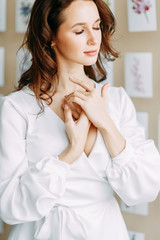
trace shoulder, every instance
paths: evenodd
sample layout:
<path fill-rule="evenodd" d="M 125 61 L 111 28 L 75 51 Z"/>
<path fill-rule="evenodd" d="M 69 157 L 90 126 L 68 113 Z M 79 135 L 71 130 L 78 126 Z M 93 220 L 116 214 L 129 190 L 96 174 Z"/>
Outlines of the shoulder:
<path fill-rule="evenodd" d="M 35 109 L 38 113 L 39 108 L 40 109 L 35 97 L 34 92 L 33 94 L 31 90 L 30 92 L 28 87 L 24 87 L 22 90 L 13 92 L 6 96 L 2 97 L 0 105 L 1 112 L 6 111 L 4 112 L 8 111 L 8 112 L 12 109 L 13 109 L 23 117 L 26 118 L 29 112 L 30 113 L 35 113 Z"/>

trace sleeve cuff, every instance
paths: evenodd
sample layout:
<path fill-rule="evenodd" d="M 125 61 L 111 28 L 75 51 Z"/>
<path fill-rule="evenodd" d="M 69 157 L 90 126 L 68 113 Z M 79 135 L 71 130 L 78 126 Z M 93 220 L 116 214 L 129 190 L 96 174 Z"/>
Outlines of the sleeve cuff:
<path fill-rule="evenodd" d="M 67 176 L 69 171 L 71 167 L 71 165 L 64 162 L 60 161 L 58 155 L 54 156 L 52 156 L 48 158 L 46 157 L 42 159 L 42 160 L 37 163 L 36 162 L 35 169 L 38 171 L 43 171 L 41 172 L 46 173 L 51 174 L 56 173 L 61 176 L 65 177 Z"/>
<path fill-rule="evenodd" d="M 127 142 L 127 139 L 126 141 L 126 145 L 123 151 L 115 157 L 112 158 L 113 163 L 118 166 L 120 166 L 127 163 L 133 155 L 134 151 L 133 147 Z"/>

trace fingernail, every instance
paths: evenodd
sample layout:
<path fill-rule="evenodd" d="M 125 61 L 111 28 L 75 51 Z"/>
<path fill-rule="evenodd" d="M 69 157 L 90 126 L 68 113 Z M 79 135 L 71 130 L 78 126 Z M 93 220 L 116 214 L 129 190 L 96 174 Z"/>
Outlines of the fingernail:
<path fill-rule="evenodd" d="M 73 78 L 74 77 L 70 76 L 69 79 L 73 80 Z"/>
<path fill-rule="evenodd" d="M 64 108 L 65 110 L 69 109 L 68 105 L 66 104 L 64 104 Z"/>

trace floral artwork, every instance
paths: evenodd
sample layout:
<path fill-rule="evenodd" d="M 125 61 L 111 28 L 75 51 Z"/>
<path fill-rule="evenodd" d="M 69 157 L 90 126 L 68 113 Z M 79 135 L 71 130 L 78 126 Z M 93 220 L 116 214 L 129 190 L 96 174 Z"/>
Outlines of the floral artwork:
<path fill-rule="evenodd" d="M 133 7 L 132 7 L 135 13 L 140 14 L 144 14 L 146 18 L 147 21 L 149 21 L 147 14 L 147 13 L 150 9 L 152 6 L 149 0 L 132 0 L 133 4 Z"/>
<path fill-rule="evenodd" d="M 132 70 L 131 70 L 134 80 L 134 88 L 137 92 L 141 92 L 144 93 L 145 91 L 144 84 L 142 80 L 142 76 L 140 72 L 140 60 L 138 58 L 134 57 L 133 60 Z"/>
<path fill-rule="evenodd" d="M 22 33 L 26 31 L 29 19 L 32 6 L 33 6 L 34 0 L 17 0 L 16 11 L 16 32 L 22 32 Z"/>
<path fill-rule="evenodd" d="M 4 55 L 5 51 L 4 47 L 0 47 L 0 87 L 3 87 L 4 85 Z"/>
<path fill-rule="evenodd" d="M 156 31 L 157 29 L 156 9 L 156 0 L 128 0 L 128 27 L 129 31 L 133 32 L 144 31 Z"/>
<path fill-rule="evenodd" d="M 21 15 L 23 20 L 25 24 L 28 24 L 29 17 L 32 5 L 33 4 L 29 3 L 21 2 L 20 12 L 20 16 Z"/>
<path fill-rule="evenodd" d="M 152 92 L 152 54 L 150 53 L 126 53 L 125 56 L 125 87 L 128 94 L 132 97 L 136 97 L 151 98 L 153 93 Z"/>
<path fill-rule="evenodd" d="M 2 32 L 6 31 L 6 0 L 0 0 L 0 32 Z"/>

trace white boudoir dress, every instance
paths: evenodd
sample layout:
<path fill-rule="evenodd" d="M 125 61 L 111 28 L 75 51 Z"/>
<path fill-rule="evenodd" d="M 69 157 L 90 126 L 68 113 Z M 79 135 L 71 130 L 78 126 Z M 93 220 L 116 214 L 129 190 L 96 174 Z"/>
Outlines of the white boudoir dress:
<path fill-rule="evenodd" d="M 108 112 L 117 127 L 126 140 L 126 147 L 116 158 L 111 158 L 108 152 L 100 132 L 98 131 L 95 144 L 89 156 L 84 153 L 71 165 L 60 161 L 57 156 L 65 150 L 68 145 L 68 139 L 65 130 L 65 124 L 46 104 L 44 114 L 38 115 L 40 109 L 33 92 L 26 86 L 21 91 L 15 92 L 3 98 L 0 115 L 0 217 L 8 224 L 13 225 L 8 240 L 129 240 L 128 233 L 113 193 L 116 192 L 123 201 L 128 205 L 134 205 L 155 200 L 160 188 L 160 156 L 152 140 L 145 140 L 144 135 L 144 130 L 136 120 L 136 114 L 135 109 L 130 99 L 125 92 L 123 88 L 110 87 L 108 93 Z M 97 84 L 97 88 L 101 91 L 101 84 Z"/>

